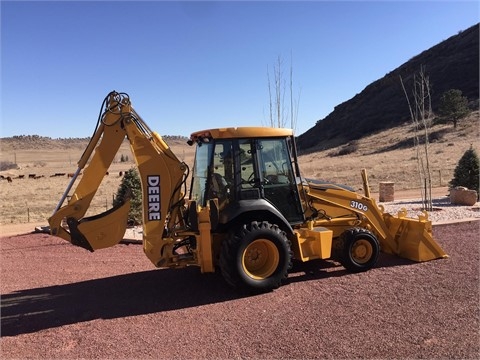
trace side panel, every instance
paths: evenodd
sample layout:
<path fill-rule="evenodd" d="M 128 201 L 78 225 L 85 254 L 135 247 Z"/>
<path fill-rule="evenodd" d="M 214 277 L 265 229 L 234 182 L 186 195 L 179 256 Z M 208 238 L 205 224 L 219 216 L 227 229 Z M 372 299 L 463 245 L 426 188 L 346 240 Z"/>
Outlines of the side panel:
<path fill-rule="evenodd" d="M 296 241 L 293 241 L 292 246 L 296 259 L 304 262 L 317 259 L 326 259 L 331 257 L 332 239 L 333 231 L 322 227 L 318 227 L 316 228 L 303 228 L 295 231 L 296 235 Z"/>

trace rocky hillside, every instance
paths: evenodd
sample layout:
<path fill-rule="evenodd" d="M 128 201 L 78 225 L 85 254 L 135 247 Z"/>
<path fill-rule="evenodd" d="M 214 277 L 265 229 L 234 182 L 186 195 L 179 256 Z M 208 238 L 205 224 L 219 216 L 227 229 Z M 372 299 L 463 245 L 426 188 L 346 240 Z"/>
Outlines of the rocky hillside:
<path fill-rule="evenodd" d="M 429 76 L 432 93 L 432 106 L 434 112 L 438 109 L 441 95 L 449 89 L 459 89 L 469 100 L 472 109 L 478 108 L 479 92 L 479 23 L 423 52 L 368 86 L 360 93 L 351 99 L 335 107 L 334 111 L 325 118 L 317 122 L 315 126 L 299 136 L 297 143 L 302 152 L 313 152 L 338 146 L 382 130 L 396 126 L 410 120 L 409 110 L 399 77 L 403 79 L 406 88 L 410 93 L 413 86 L 413 75 L 419 72 L 421 66 L 425 66 L 425 74 Z"/>

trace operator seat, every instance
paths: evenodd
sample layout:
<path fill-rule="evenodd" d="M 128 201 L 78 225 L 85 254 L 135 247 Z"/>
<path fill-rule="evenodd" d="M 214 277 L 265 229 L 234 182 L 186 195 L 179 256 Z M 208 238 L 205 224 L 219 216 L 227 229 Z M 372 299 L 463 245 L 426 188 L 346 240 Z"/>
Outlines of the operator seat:
<path fill-rule="evenodd" d="M 230 199 L 230 190 L 227 182 L 225 178 L 221 175 L 217 173 L 213 173 L 212 176 L 209 192 L 209 199 L 218 198 L 219 209 L 223 208 L 227 204 Z"/>

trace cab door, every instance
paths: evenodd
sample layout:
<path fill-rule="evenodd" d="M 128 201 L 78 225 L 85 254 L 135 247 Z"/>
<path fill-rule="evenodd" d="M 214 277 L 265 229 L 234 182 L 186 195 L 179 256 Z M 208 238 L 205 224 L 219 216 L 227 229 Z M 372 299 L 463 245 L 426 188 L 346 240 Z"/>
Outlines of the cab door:
<path fill-rule="evenodd" d="M 257 168 L 259 173 L 261 192 L 264 198 L 273 204 L 285 217 L 291 224 L 304 222 L 304 218 L 294 172 L 289 150 L 288 150 L 286 138 L 269 138 L 267 139 L 257 139 L 256 144 L 256 156 Z"/>

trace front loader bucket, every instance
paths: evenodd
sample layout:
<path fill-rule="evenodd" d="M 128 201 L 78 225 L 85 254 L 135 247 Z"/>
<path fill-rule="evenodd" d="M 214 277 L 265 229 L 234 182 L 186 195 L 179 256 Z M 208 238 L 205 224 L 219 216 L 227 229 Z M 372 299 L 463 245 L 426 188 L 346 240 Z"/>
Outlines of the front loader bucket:
<path fill-rule="evenodd" d="M 432 233 L 432 225 L 430 220 L 428 220 L 428 214 L 424 212 L 424 215 L 420 215 L 418 219 L 406 218 L 406 211 L 400 211 L 396 218 L 388 213 L 384 214 L 384 220 L 389 232 L 392 237 L 393 243 L 389 247 L 392 251 L 387 251 L 404 258 L 419 262 L 432 260 L 442 258 L 447 258 L 448 256 L 440 246 L 434 239 Z"/>

